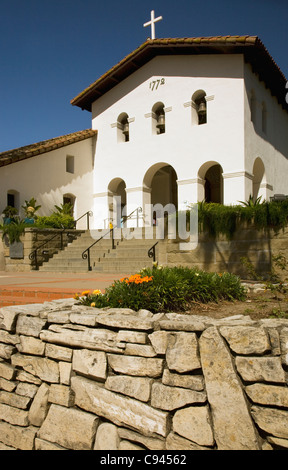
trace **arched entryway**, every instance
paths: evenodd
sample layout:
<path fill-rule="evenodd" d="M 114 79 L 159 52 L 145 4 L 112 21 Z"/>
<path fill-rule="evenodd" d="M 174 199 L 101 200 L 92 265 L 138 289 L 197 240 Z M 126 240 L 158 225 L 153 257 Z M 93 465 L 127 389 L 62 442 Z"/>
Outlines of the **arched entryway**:
<path fill-rule="evenodd" d="M 199 199 L 200 201 L 204 200 L 206 202 L 220 203 L 221 205 L 223 202 L 223 170 L 220 164 L 216 162 L 206 162 L 200 169 L 198 175 L 203 183 L 203 187 L 199 195 Z"/>
<path fill-rule="evenodd" d="M 152 210 L 152 215 L 149 211 L 145 210 L 145 205 L 152 205 L 155 209 L 155 206 L 160 207 L 158 212 L 162 212 L 160 206 L 169 210 L 169 212 L 176 211 L 178 207 L 178 198 L 177 175 L 175 169 L 169 164 L 162 162 L 163 163 L 158 163 L 149 168 L 144 177 L 143 183 L 144 197 L 143 201 L 146 223 L 148 220 L 148 225 L 155 223 L 157 219 L 157 211 Z"/>
<path fill-rule="evenodd" d="M 106 222 L 105 226 L 109 227 L 109 223 L 113 223 L 113 226 L 120 227 L 123 225 L 123 219 L 126 215 L 126 185 L 124 180 L 120 178 L 115 178 L 108 184 L 108 196 L 109 214 L 109 218 Z"/>
<path fill-rule="evenodd" d="M 257 198 L 262 197 L 262 200 L 266 199 L 266 181 L 265 168 L 263 162 L 261 158 L 257 157 L 254 163 L 253 168 L 253 201 L 255 202 Z"/>

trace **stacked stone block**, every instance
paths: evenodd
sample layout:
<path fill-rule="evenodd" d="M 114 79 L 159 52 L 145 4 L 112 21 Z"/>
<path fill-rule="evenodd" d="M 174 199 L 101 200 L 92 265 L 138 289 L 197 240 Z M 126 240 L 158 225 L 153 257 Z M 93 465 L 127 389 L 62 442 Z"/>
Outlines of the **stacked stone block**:
<path fill-rule="evenodd" d="M 274 319 L 254 321 L 248 316 L 237 316 L 221 319 L 195 315 L 152 313 L 145 310 L 135 312 L 129 309 L 95 309 L 79 305 L 72 299 L 34 305 L 0 308 L 0 449 L 41 450 L 164 450 L 258 450 L 288 449 L 288 392 L 287 381 L 288 359 L 288 320 Z"/>

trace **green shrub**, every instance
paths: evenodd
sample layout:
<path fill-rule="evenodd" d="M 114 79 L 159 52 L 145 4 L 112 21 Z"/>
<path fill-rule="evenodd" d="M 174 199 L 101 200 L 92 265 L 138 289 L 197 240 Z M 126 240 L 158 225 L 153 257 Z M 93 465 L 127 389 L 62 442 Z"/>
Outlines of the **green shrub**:
<path fill-rule="evenodd" d="M 52 213 L 50 216 L 46 216 L 38 217 L 36 221 L 35 222 L 35 227 L 42 228 L 43 228 L 72 229 L 74 228 L 74 220 L 72 216 L 67 214 L 57 213 Z"/>
<path fill-rule="evenodd" d="M 71 215 L 72 217 L 73 211 L 73 205 L 70 203 L 64 203 L 59 206 L 55 205 L 55 213 L 60 214 Z"/>
<path fill-rule="evenodd" d="M 2 230 L 2 237 L 3 239 L 6 235 L 8 237 L 10 245 L 14 243 L 19 242 L 21 236 L 24 232 L 26 227 L 31 226 L 22 221 L 18 219 L 14 219 L 8 224 L 6 224 L 0 225 L 0 230 Z"/>
<path fill-rule="evenodd" d="M 98 290 L 91 294 L 89 291 L 83 292 L 79 299 L 82 304 L 100 308 L 107 307 L 117 307 L 130 308 L 136 311 L 140 309 L 146 309 L 154 313 L 160 312 L 183 311 L 187 310 L 193 303 L 200 303 L 217 302 L 221 300 L 241 300 L 245 299 L 244 290 L 238 277 L 228 273 L 208 273 L 200 270 L 183 267 L 168 267 L 158 268 L 154 267 L 153 269 L 147 268 L 141 271 L 141 273 L 116 281 L 102 294 Z"/>
<path fill-rule="evenodd" d="M 231 206 L 227 206 L 216 203 L 206 203 L 204 202 L 198 203 L 198 224 L 200 232 L 207 231 L 211 237 L 215 237 L 223 234 L 227 239 L 232 239 L 236 231 L 244 222 L 254 227 L 259 230 L 262 229 L 266 230 L 270 229 L 276 232 L 286 227 L 288 222 L 288 200 L 274 202 L 276 201 L 267 202 L 265 201 L 261 203 L 259 198 L 254 202 L 250 197 L 247 203 Z M 190 219 L 190 211 L 188 208 L 187 215 L 187 224 Z"/>
<path fill-rule="evenodd" d="M 14 220 L 16 215 L 18 214 L 18 212 L 16 208 L 8 205 L 9 206 L 6 206 L 2 212 L 5 218 L 9 218 Z"/>
<path fill-rule="evenodd" d="M 200 231 L 208 231 L 211 236 L 215 237 L 218 235 L 225 235 L 229 239 L 232 237 L 236 230 L 238 218 L 239 218 L 239 211 L 238 206 L 227 206 L 215 203 L 199 203 L 198 208 L 198 222 Z"/>

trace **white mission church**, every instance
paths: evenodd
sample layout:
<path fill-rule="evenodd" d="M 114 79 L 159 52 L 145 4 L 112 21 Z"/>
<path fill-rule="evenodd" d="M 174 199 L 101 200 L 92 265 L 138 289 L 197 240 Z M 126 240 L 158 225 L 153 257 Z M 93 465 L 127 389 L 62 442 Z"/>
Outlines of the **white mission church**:
<path fill-rule="evenodd" d="M 275 194 L 288 194 L 288 106 L 286 102 L 286 79 L 259 38 L 255 36 L 223 36 L 205 38 L 149 39 L 89 86 L 70 102 L 91 114 L 92 125 L 89 129 L 13 150 L 0 153 L 0 210 L 9 204 L 21 209 L 22 204 L 33 196 L 42 207 L 38 215 L 49 215 L 54 206 L 69 201 L 73 203 L 75 220 L 90 209 L 93 213 L 91 228 L 104 229 L 112 218 L 115 225 L 119 225 L 121 217 L 141 207 L 144 225 L 152 225 L 151 204 L 172 204 L 179 209 L 185 209 L 188 204 L 203 200 L 231 205 L 247 200 L 250 195 L 268 200 Z M 117 213 L 113 212 L 113 200 L 117 202 Z"/>

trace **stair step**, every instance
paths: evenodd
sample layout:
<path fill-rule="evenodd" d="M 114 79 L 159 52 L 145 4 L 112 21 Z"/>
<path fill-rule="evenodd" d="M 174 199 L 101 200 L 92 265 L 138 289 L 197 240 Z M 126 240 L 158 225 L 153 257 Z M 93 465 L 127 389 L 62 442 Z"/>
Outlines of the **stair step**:
<path fill-rule="evenodd" d="M 145 231 L 141 228 L 135 228 L 133 234 L 136 238 L 127 239 L 119 229 L 115 229 L 115 250 L 112 249 L 111 238 L 106 239 L 102 239 L 90 249 L 90 261 L 92 270 L 100 272 L 123 272 L 123 269 L 128 272 L 136 272 L 145 267 L 152 266 L 152 259 L 148 257 L 148 250 L 158 241 L 154 238 L 150 239 L 141 238 L 141 236 L 145 237 Z M 88 260 L 82 258 L 82 253 L 98 239 L 108 231 L 103 230 L 101 234 L 100 231 L 84 232 L 76 239 L 40 266 L 38 271 L 47 272 L 63 272 L 79 273 L 88 271 Z"/>

